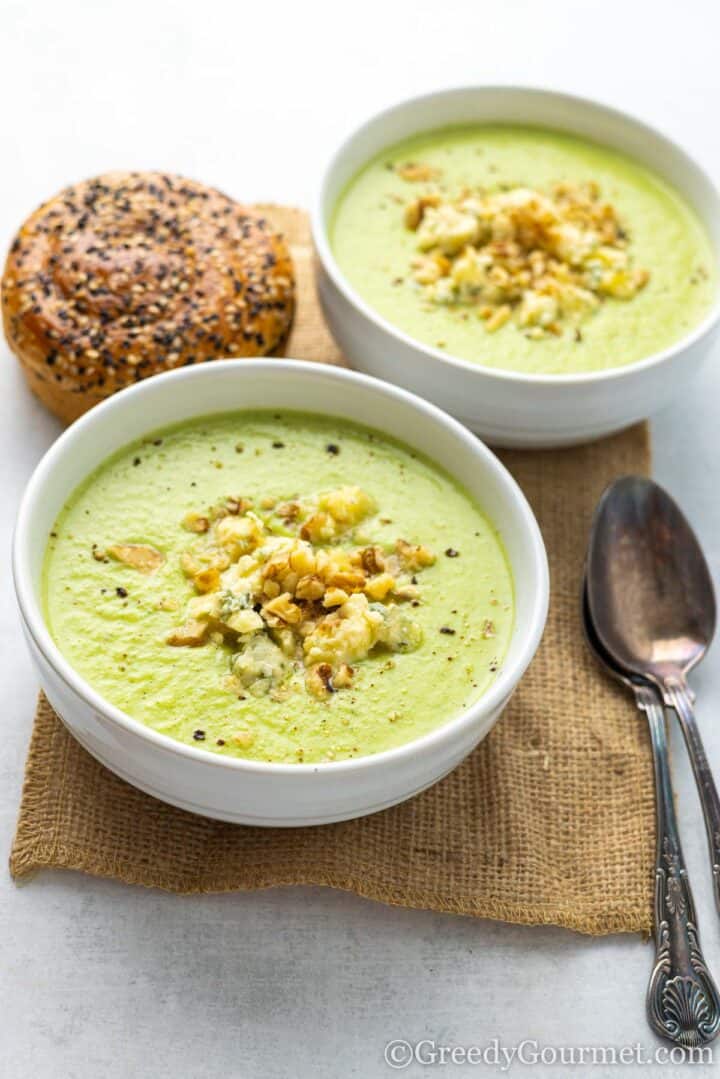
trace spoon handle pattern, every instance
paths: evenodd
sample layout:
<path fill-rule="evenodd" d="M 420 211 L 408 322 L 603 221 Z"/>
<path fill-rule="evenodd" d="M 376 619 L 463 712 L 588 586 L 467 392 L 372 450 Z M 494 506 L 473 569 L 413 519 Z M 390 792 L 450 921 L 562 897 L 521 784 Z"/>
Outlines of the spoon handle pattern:
<path fill-rule="evenodd" d="M 713 889 L 717 908 L 720 913 L 720 799 L 701 737 L 694 712 L 691 692 L 682 678 L 668 677 L 664 684 L 664 695 L 667 705 L 675 711 L 679 720 L 695 777 L 705 822 L 713 875 Z"/>
<path fill-rule="evenodd" d="M 713 1040 L 720 1030 L 720 997 L 701 952 L 693 900 L 678 833 L 669 767 L 664 712 L 660 697 L 654 688 L 647 685 L 636 685 L 635 690 L 637 704 L 646 714 L 650 728 L 656 785 L 657 837 L 655 884 L 655 928 L 656 958 L 647 992 L 647 1007 L 650 1024 L 659 1035 L 685 1047 L 701 1046 Z"/>

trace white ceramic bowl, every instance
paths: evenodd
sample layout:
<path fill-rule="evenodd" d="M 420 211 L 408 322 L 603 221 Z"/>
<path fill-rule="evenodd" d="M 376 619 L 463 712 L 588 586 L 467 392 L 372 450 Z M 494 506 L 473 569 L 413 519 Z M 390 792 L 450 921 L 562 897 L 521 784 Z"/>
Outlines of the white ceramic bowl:
<path fill-rule="evenodd" d="M 705 359 L 720 325 L 720 296 L 709 315 L 687 336 L 671 347 L 629 366 L 595 373 L 562 376 L 525 374 L 482 367 L 416 341 L 372 310 L 346 280 L 332 255 L 327 229 L 340 192 L 360 167 L 385 148 L 413 134 L 449 125 L 490 122 L 527 124 L 570 131 L 628 154 L 664 177 L 685 196 L 707 228 L 716 256 L 720 262 L 720 195 L 702 170 L 674 142 L 626 114 L 585 99 L 538 89 L 515 87 L 478 86 L 442 91 L 408 100 L 375 116 L 347 139 L 332 159 L 326 171 L 313 219 L 317 282 L 325 317 L 341 349 L 354 367 L 412 390 L 442 407 L 494 445 L 535 448 L 569 445 L 598 438 L 646 417 L 673 400 Z"/>
<path fill-rule="evenodd" d="M 511 476 L 486 447 L 442 411 L 403 391 L 352 372 L 295 361 L 238 361 L 207 364 L 152 378 L 114 396 L 75 422 L 46 453 L 30 480 L 19 511 L 13 550 L 14 579 L 24 632 L 44 690 L 69 730 L 91 754 L 123 779 L 165 801 L 200 814 L 245 824 L 290 826 L 331 822 L 370 813 L 408 798 L 438 780 L 461 761 L 493 726 L 536 650 L 542 634 L 548 601 L 548 572 L 542 538 L 530 508 Z M 40 596 L 41 569 L 49 530 L 68 496 L 98 463 L 122 446 L 164 425 L 219 411 L 273 407 L 313 411 L 346 418 L 386 431 L 437 461 L 471 493 L 500 530 L 512 567 L 516 591 L 516 623 L 508 654 L 494 684 L 478 702 L 455 719 L 416 741 L 373 756 L 325 764 L 270 764 L 227 758 L 175 741 L 147 727 L 107 702 L 74 671 L 55 645 L 44 622 Z"/>

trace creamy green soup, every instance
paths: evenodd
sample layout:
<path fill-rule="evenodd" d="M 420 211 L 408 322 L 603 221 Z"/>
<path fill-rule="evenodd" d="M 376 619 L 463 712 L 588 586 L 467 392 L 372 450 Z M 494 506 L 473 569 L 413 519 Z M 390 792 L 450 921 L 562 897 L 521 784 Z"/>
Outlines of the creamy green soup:
<path fill-rule="evenodd" d="M 433 131 L 388 148 L 358 172 L 339 199 L 330 227 L 331 244 L 341 270 L 363 299 L 390 322 L 414 338 L 454 356 L 489 367 L 561 375 L 627 365 L 677 342 L 703 318 L 717 297 L 717 272 L 710 242 L 696 214 L 675 189 L 640 164 L 608 148 L 560 132 L 513 126 L 479 126 Z M 543 312 L 524 305 L 522 275 L 514 276 L 519 286 L 506 292 L 508 309 L 493 317 L 503 298 L 486 307 L 487 288 L 478 288 L 478 257 L 473 247 L 474 276 L 468 274 L 466 257 L 454 293 L 446 287 L 449 276 L 427 286 L 417 281 L 424 276 L 421 228 L 416 228 L 425 195 L 458 204 L 481 197 L 510 201 L 530 190 L 545 199 L 562 184 L 584 191 L 593 184 L 596 210 L 610 204 L 617 227 L 611 245 L 599 234 L 595 252 L 580 253 L 571 269 L 591 285 L 605 272 L 606 283 L 612 276 L 602 259 L 624 259 L 637 279 L 637 290 L 611 285 L 589 296 L 582 311 L 574 309 L 559 318 L 550 312 L 542 325 Z M 486 239 L 471 238 L 470 245 L 482 246 Z M 443 265 L 443 275 L 455 272 Z"/>
<path fill-rule="evenodd" d="M 513 623 L 513 584 L 502 544 L 494 528 L 471 498 L 431 461 L 376 432 L 344 422 L 300 413 L 249 412 L 211 416 L 157 432 L 106 460 L 70 498 L 49 536 L 44 568 L 44 608 L 49 629 L 68 662 L 107 700 L 152 728 L 182 742 L 222 754 L 275 762 L 319 762 L 372 754 L 412 740 L 452 718 L 487 691 L 504 659 Z"/>

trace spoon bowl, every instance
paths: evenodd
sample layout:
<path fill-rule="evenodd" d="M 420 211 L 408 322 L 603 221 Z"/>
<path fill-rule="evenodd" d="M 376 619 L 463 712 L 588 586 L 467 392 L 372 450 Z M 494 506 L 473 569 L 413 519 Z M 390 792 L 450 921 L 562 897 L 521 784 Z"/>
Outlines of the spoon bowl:
<path fill-rule="evenodd" d="M 662 684 L 668 676 L 683 677 L 702 659 L 715 633 L 716 608 L 712 579 L 697 538 L 677 504 L 661 487 L 648 478 L 629 476 L 614 482 L 605 492 L 595 513 L 588 556 L 588 602 L 597 634 L 604 647 L 623 669 Z"/>

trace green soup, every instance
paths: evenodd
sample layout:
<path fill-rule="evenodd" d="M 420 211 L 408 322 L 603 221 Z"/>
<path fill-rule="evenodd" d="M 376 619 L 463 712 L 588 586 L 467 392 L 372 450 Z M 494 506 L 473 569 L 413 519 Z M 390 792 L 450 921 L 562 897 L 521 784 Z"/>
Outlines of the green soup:
<path fill-rule="evenodd" d="M 369 755 L 409 741 L 450 720 L 487 690 L 504 658 L 513 624 L 513 585 L 504 550 L 495 529 L 472 499 L 432 462 L 372 430 L 309 414 L 257 412 L 215 415 L 160 431 L 107 459 L 69 499 L 50 534 L 44 566 L 44 608 L 49 629 L 68 662 L 107 700 L 160 733 L 214 752 L 266 761 L 315 762 Z"/>
<path fill-rule="evenodd" d="M 699 323 L 717 297 L 717 270 L 708 238 L 694 211 L 668 183 L 638 163 L 606 147 L 555 131 L 511 126 L 480 126 L 433 131 L 388 148 L 360 170 L 340 197 L 330 227 L 331 244 L 341 270 L 362 298 L 387 320 L 417 340 L 483 366 L 532 373 L 565 374 L 596 371 L 629 364 L 673 344 Z M 538 339 L 511 318 L 491 334 L 478 316 L 472 295 L 462 303 L 430 302 L 410 270 L 418 254 L 417 235 L 405 223 L 409 204 L 426 194 L 457 200 L 459 193 L 502 193 L 524 188 L 547 194 L 557 184 L 587 185 L 596 184 L 601 201 L 610 203 L 619 222 L 622 248 L 633 264 L 647 273 L 647 283 L 629 300 L 601 294 L 595 308 L 580 322 L 561 322 Z M 409 183 L 402 171 L 419 164 L 424 168 Z M 518 306 L 518 291 L 509 302 Z"/>

